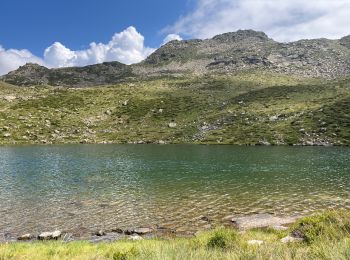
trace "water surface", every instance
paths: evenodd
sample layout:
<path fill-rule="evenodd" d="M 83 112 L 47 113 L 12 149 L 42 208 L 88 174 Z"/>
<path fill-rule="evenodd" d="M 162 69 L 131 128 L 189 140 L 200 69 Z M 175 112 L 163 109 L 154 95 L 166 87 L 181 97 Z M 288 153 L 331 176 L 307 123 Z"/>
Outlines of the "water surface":
<path fill-rule="evenodd" d="M 156 225 L 186 230 L 196 230 L 208 223 L 198 220 L 202 216 L 206 216 L 220 223 L 226 216 L 259 213 L 273 213 L 281 215 L 308 214 L 315 211 L 330 208 L 350 208 L 350 149 L 338 147 L 248 147 L 226 146 L 170 145 L 64 145 L 60 146 L 17 146 L 0 148 L 0 235 L 8 233 L 14 234 L 33 233 L 52 229 L 69 230 L 83 228 L 91 230 Z"/>

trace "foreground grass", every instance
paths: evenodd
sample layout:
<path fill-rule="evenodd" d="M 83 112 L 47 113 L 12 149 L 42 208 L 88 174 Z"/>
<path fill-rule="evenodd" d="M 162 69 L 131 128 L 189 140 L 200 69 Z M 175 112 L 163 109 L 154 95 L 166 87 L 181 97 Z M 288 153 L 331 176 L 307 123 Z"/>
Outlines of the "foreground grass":
<path fill-rule="evenodd" d="M 34 243 L 17 243 L 0 245 L 0 259 L 126 259 L 350 259 L 350 211 L 333 211 L 301 219 L 287 231 L 278 231 L 270 229 L 258 229 L 240 233 L 232 229 L 222 228 L 199 234 L 196 238 L 186 239 L 162 240 L 122 241 L 111 243 L 93 244 L 86 242 L 80 242 L 64 243 L 60 242 Z M 284 244 L 280 242 L 281 238 L 291 233 L 304 237 L 304 242 Z M 249 245 L 248 241 L 253 239 L 265 241 L 263 245 Z"/>

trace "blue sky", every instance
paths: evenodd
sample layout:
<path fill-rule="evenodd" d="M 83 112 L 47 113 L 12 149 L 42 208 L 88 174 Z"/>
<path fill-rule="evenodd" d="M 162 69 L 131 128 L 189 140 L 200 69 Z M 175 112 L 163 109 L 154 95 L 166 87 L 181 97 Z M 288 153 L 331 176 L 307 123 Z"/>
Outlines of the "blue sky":
<path fill-rule="evenodd" d="M 45 48 L 49 46 L 54 42 L 58 41 L 72 49 L 79 49 L 86 48 L 90 42 L 96 41 L 101 42 L 107 42 L 115 32 L 120 32 L 130 26 L 134 26 L 145 38 L 145 43 L 147 46 L 158 47 L 166 36 L 160 32 L 164 27 L 175 22 L 178 18 L 189 10 L 193 2 L 185 0 L 168 1 L 160 0 L 103 0 L 99 1 L 95 0 L 62 0 L 58 1 L 48 0 L 1 0 L 0 31 L 0 43 L 4 48 L 29 49 L 33 54 L 41 56 Z"/>
<path fill-rule="evenodd" d="M 221 33 L 230 32 L 240 29 L 251 29 L 263 31 L 276 41 L 287 42 L 301 39 L 324 38 L 337 39 L 350 34 L 350 0 L 178 0 L 174 1 L 154 0 L 55 0 L 2 0 L 0 7 L 0 76 L 29 62 L 37 63 L 50 68 L 73 66 L 82 66 L 109 61 L 119 61 L 126 64 L 130 64 L 140 62 L 162 45 L 168 41 L 194 38 L 205 39 Z"/>

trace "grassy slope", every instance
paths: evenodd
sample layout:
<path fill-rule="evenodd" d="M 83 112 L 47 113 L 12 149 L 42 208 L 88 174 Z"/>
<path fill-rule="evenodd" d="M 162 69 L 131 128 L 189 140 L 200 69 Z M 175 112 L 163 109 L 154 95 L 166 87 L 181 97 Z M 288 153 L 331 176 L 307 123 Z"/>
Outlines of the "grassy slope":
<path fill-rule="evenodd" d="M 153 239 L 133 242 L 129 241 L 121 241 L 112 243 L 92 244 L 85 242 L 64 243 L 60 242 L 32 243 L 24 243 L 4 244 L 0 245 L 0 259 L 33 259 L 37 260 L 44 259 L 350 259 L 350 211 L 334 211 L 302 219 L 287 231 L 277 231 L 270 229 L 258 229 L 240 233 L 231 229 L 219 229 L 199 234 L 196 238 L 186 239 L 160 240 Z M 279 240 L 294 231 L 298 231 L 305 238 L 304 242 L 284 244 Z M 250 245 L 246 242 L 253 239 L 265 241 L 263 245 Z"/>
<path fill-rule="evenodd" d="M 0 144 L 43 143 L 90 143 L 111 142 L 115 143 L 138 142 L 157 142 L 161 140 L 171 143 L 213 143 L 236 144 L 254 144 L 266 142 L 274 144 L 299 144 L 307 141 L 319 143 L 350 144 L 350 80 L 324 81 L 313 79 L 299 79 L 294 77 L 257 72 L 251 72 L 234 75 L 210 76 L 203 78 L 192 78 L 174 79 L 166 78 L 94 88 L 76 89 L 45 87 L 22 88 L 0 83 Z M 177 128 L 171 128 L 167 125 L 173 121 L 177 123 Z M 16 96 L 14 101 L 6 101 L 7 96 Z"/>

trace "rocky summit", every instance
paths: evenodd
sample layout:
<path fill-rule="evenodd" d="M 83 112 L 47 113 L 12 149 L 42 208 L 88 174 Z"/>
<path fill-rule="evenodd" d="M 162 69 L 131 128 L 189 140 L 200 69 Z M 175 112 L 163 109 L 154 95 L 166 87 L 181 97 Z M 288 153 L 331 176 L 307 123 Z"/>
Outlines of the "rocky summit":
<path fill-rule="evenodd" d="M 34 64 L 27 64 L 14 71 L 3 76 L 1 80 L 11 84 L 23 86 L 34 85 L 45 85 L 79 87 L 111 84 L 138 79 L 144 79 L 157 78 L 163 76 L 171 77 L 176 76 L 205 75 L 235 73 L 244 71 L 259 70 L 274 73 L 331 79 L 343 76 L 350 75 L 350 35 L 338 40 L 319 39 L 311 40 L 303 40 L 287 43 L 276 42 L 264 33 L 251 30 L 238 30 L 240 31 L 218 35 L 210 39 L 197 40 L 172 41 L 162 46 L 141 63 L 130 65 L 125 65 L 118 62 L 111 62 L 81 67 L 50 69 Z"/>

